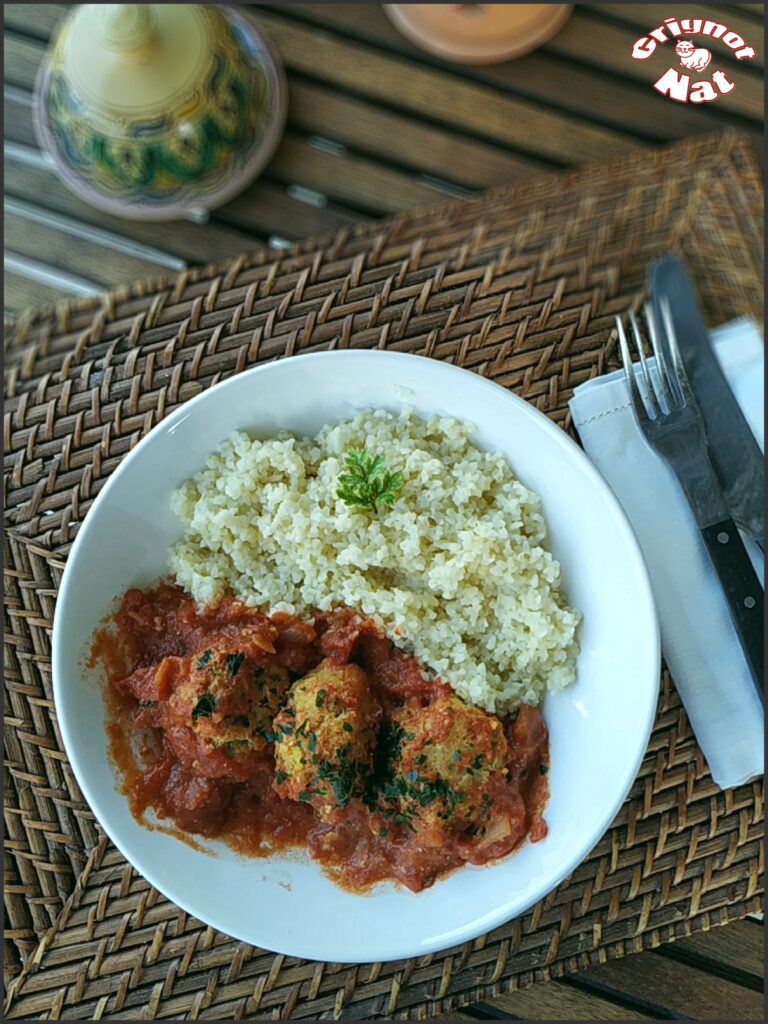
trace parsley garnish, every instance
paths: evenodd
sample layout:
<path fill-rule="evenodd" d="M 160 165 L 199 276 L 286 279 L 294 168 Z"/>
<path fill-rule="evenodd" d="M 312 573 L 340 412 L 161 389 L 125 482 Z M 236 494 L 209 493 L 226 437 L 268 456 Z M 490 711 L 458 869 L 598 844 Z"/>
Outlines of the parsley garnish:
<path fill-rule="evenodd" d="M 326 692 L 323 688 L 317 692 L 315 699 L 315 706 L 318 708 L 322 708 L 324 705 L 324 701 Z"/>
<path fill-rule="evenodd" d="M 278 769 L 277 769 L 274 776 L 277 783 L 281 784 L 289 778 L 288 774 Z"/>
<path fill-rule="evenodd" d="M 212 650 L 206 650 L 198 659 L 196 665 L 197 669 L 203 669 L 210 660 L 213 654 Z"/>
<path fill-rule="evenodd" d="M 209 693 L 204 693 L 198 700 L 191 714 L 192 722 L 201 717 L 209 717 L 217 702 L 217 698 Z"/>
<path fill-rule="evenodd" d="M 330 783 L 337 803 L 343 808 L 349 802 L 357 786 L 359 777 L 360 767 L 356 762 L 349 762 L 348 757 L 349 747 L 343 747 L 337 752 L 337 760 L 324 759 L 319 763 L 317 775 L 319 779 Z"/>
<path fill-rule="evenodd" d="M 364 449 L 353 449 L 346 453 L 347 471 L 339 476 L 337 496 L 349 506 L 370 509 L 376 514 L 382 506 L 392 507 L 404 481 L 401 473 L 392 473 L 386 470 L 382 456 L 372 456 Z"/>
<path fill-rule="evenodd" d="M 233 654 L 227 655 L 226 660 L 226 667 L 229 674 L 232 677 L 236 676 L 244 660 L 245 656 L 242 652 Z"/>

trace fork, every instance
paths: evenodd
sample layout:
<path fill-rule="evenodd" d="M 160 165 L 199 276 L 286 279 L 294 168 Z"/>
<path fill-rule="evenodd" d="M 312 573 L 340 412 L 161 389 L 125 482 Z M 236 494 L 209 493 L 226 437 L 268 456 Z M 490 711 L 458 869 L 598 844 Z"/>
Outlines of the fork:
<path fill-rule="evenodd" d="M 633 310 L 629 312 L 630 335 L 639 358 L 637 365 L 631 360 L 630 343 L 621 318 L 615 317 L 625 377 L 636 421 L 646 441 L 667 463 L 677 478 L 692 512 L 708 555 L 720 583 L 754 683 L 763 701 L 763 591 L 736 526 L 729 514 L 709 457 L 701 415 L 683 368 L 668 304 L 662 305 L 663 341 L 648 304 L 644 309 L 647 331 L 655 360 L 655 373 L 646 359 L 640 326 Z"/>

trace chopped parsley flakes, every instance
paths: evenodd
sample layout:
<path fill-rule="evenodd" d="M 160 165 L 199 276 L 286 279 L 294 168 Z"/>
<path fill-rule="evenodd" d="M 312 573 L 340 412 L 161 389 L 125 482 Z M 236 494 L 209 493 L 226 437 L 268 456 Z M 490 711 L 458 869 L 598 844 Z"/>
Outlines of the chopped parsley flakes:
<path fill-rule="evenodd" d="M 191 716 L 193 722 L 202 717 L 210 717 L 211 714 L 217 703 L 217 698 L 209 693 L 204 693 L 198 700 L 192 711 Z"/>
<path fill-rule="evenodd" d="M 244 653 L 236 653 L 227 655 L 226 660 L 226 667 L 228 672 L 231 677 L 235 677 L 239 671 L 245 657 Z"/>

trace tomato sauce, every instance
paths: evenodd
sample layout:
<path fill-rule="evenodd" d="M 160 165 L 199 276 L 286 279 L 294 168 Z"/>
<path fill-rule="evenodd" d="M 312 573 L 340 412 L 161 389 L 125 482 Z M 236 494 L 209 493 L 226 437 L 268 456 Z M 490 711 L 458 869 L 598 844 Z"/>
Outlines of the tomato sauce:
<path fill-rule="evenodd" d="M 316 614 L 310 623 L 282 613 L 266 616 L 230 598 L 203 610 L 177 586 L 163 583 L 153 589 L 127 591 L 116 613 L 94 634 L 91 662 L 102 664 L 109 680 L 106 689 L 110 751 L 135 819 L 149 826 L 148 809 L 183 833 L 218 838 L 242 854 L 259 857 L 292 847 L 305 847 L 337 883 L 350 891 L 363 891 L 381 880 L 396 880 L 416 892 L 465 862 L 482 864 L 511 852 L 528 836 L 534 843 L 547 835 L 542 811 L 547 798 L 548 734 L 539 711 L 526 705 L 502 724 L 508 747 L 506 773 L 491 781 L 494 812 L 502 814 L 505 826 L 497 839 L 491 826 L 483 842 L 469 830 L 448 842 L 438 841 L 427 830 L 385 821 L 377 810 L 356 799 L 329 816 L 319 817 L 310 805 L 283 798 L 274 790 L 274 744 L 232 755 L 224 748 L 206 749 L 190 725 L 188 712 L 179 713 L 178 693 L 188 677 L 192 657 L 201 650 L 234 649 L 257 663 L 266 660 L 287 678 L 298 679 L 325 659 L 339 665 L 358 664 L 365 672 L 385 714 L 406 704 L 425 708 L 453 691 L 445 682 L 428 678 L 415 658 L 401 652 L 370 622 L 347 610 Z"/>

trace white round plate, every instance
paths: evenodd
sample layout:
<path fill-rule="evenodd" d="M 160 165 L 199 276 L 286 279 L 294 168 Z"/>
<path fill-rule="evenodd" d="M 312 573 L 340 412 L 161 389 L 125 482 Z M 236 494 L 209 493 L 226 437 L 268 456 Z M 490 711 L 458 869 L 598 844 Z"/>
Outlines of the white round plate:
<path fill-rule="evenodd" d="M 270 363 L 233 377 L 193 399 L 163 421 L 122 461 L 90 510 L 69 556 L 57 603 L 53 635 L 53 672 L 55 703 L 65 747 L 85 799 L 118 849 L 153 886 L 196 918 L 240 940 L 284 954 L 337 962 L 369 962 L 421 955 L 467 941 L 521 914 L 563 880 L 589 853 L 616 815 L 635 777 L 647 745 L 656 705 L 660 663 L 659 634 L 647 573 L 633 533 L 611 492 L 576 444 L 533 406 L 475 374 L 427 358 L 376 351 L 348 351 L 306 355 Z M 491 866 L 460 868 L 418 895 L 388 883 L 361 897 L 339 889 L 302 853 L 247 860 L 214 841 L 207 844 L 213 855 L 196 850 L 164 833 L 145 829 L 132 818 L 108 756 L 98 678 L 83 667 L 93 629 L 127 587 L 149 585 L 166 571 L 166 554 L 181 532 L 169 506 L 170 492 L 202 467 L 209 453 L 236 428 L 267 437 L 284 430 L 313 435 L 324 423 L 342 421 L 361 408 L 401 409 L 404 404 L 423 415 L 439 413 L 475 423 L 479 447 L 504 452 L 520 480 L 541 495 L 553 553 L 560 560 L 568 602 L 583 612 L 577 682 L 567 691 L 549 694 L 542 709 L 551 735 L 550 799 L 545 811 L 548 837 Z"/>

